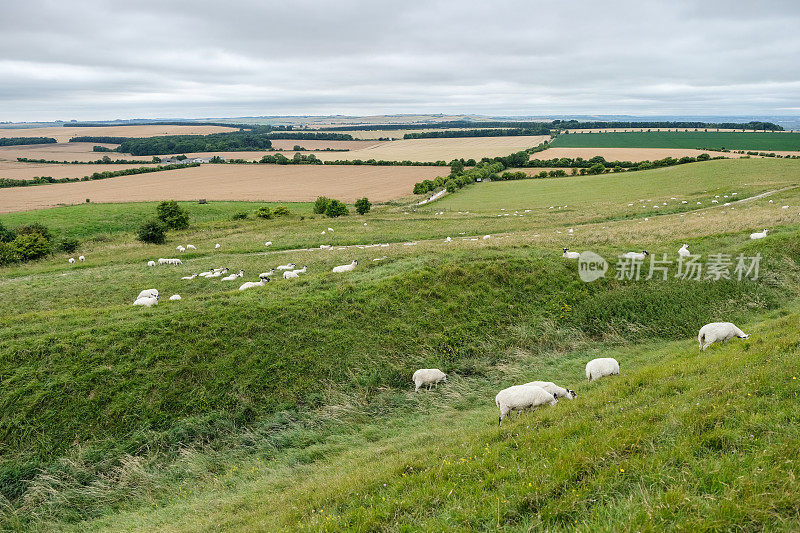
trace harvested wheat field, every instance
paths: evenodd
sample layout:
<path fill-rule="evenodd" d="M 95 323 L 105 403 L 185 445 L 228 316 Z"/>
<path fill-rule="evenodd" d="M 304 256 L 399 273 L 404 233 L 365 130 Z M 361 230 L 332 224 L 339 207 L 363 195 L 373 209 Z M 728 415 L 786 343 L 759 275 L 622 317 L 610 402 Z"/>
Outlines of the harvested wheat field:
<path fill-rule="evenodd" d="M 628 161 L 635 162 L 649 160 L 651 161 L 668 157 L 679 158 L 685 156 L 695 157 L 705 152 L 713 157 L 721 155 L 726 157 L 735 158 L 742 157 L 742 155 L 729 152 L 718 152 L 703 150 L 663 148 L 585 148 L 555 147 L 531 155 L 532 159 L 576 158 L 580 157 L 587 160 L 595 156 L 601 156 L 607 161 Z"/>
<path fill-rule="evenodd" d="M 359 159 L 363 160 L 374 159 L 379 160 L 435 162 L 440 160 L 449 161 L 457 158 L 474 159 L 478 160 L 484 157 L 504 156 L 538 145 L 550 136 L 510 136 L 505 137 L 436 138 L 400 140 L 385 142 L 370 148 L 355 150 L 343 154 L 321 152 L 316 155 L 323 160 L 332 160 L 343 159 L 352 160 Z"/>
<path fill-rule="evenodd" d="M 92 202 L 154 201 L 167 199 L 190 200 L 205 198 L 212 200 L 286 201 L 312 201 L 321 195 L 337 198 L 347 202 L 366 196 L 371 200 L 379 202 L 410 195 L 414 183 L 423 179 L 430 179 L 450 172 L 448 167 L 409 167 L 278 165 L 204 165 L 199 167 L 159 172 L 94 181 L 0 189 L 0 213 L 10 212 L 81 203 L 90 198 Z"/>
<path fill-rule="evenodd" d="M 111 159 L 122 159 L 151 161 L 153 156 L 131 156 L 130 154 L 94 152 L 92 150 L 93 146 L 98 145 L 110 148 L 114 148 L 119 145 L 111 144 L 89 143 L 58 143 L 52 144 L 13 146 L 0 147 L 0 161 L 15 161 L 19 157 L 60 161 L 94 161 L 108 155 Z"/>
<path fill-rule="evenodd" d="M 81 178 L 96 172 L 113 171 L 151 166 L 156 166 L 151 164 L 73 164 L 59 165 L 55 164 L 23 163 L 11 161 L 0 161 L 0 178 L 23 179 L 31 179 L 35 177 L 70 178 Z"/>
<path fill-rule="evenodd" d="M 380 142 L 374 140 L 358 141 L 315 140 L 314 140 L 271 139 L 272 147 L 277 150 L 292 150 L 295 145 L 299 145 L 307 150 L 324 150 L 328 148 L 336 150 L 355 150 L 367 148 L 375 145 Z"/>
<path fill-rule="evenodd" d="M 488 128 L 477 125 L 475 127 L 465 128 L 442 128 L 420 129 L 375 130 L 336 130 L 334 133 L 350 134 L 353 138 L 366 140 L 371 139 L 403 139 L 405 134 L 410 133 L 436 132 L 449 131 L 477 130 L 482 129 L 510 129 L 508 128 Z"/>
<path fill-rule="evenodd" d="M 166 135 L 201 135 L 215 133 L 238 131 L 238 128 L 233 128 L 217 126 L 197 125 L 131 125 L 127 126 L 89 127 L 55 127 L 8 129 L 0 129 L 0 137 L 53 137 L 59 143 L 68 142 L 70 138 L 80 136 L 146 137 Z"/>

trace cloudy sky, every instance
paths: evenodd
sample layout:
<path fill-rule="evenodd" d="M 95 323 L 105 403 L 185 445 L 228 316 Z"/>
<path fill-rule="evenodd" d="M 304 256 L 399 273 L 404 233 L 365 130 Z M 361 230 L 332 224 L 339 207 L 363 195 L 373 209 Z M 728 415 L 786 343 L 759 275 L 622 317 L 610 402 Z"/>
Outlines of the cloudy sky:
<path fill-rule="evenodd" d="M 153 117 L 209 117 L 304 114 L 466 113 L 501 115 L 603 114 L 674 115 L 800 115 L 800 2 L 796 0 L 749 2 L 712 1 L 582 0 L 459 1 L 299 0 L 276 2 L 265 0 L 137 0 L 125 3 L 105 0 L 0 0 L 0 121 Z"/>

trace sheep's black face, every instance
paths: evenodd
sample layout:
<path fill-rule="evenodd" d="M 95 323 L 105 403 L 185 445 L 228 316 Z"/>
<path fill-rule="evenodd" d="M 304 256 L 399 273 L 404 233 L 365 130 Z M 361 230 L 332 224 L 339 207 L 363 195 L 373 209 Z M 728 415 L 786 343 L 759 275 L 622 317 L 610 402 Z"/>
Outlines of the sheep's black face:
<path fill-rule="evenodd" d="M 567 390 L 567 396 L 571 399 L 575 399 L 577 396 L 576 392 L 572 390 L 568 389 Z"/>
<path fill-rule="evenodd" d="M 740 337 L 740 338 L 745 339 L 749 338 L 749 334 L 745 334 L 741 336 Z"/>

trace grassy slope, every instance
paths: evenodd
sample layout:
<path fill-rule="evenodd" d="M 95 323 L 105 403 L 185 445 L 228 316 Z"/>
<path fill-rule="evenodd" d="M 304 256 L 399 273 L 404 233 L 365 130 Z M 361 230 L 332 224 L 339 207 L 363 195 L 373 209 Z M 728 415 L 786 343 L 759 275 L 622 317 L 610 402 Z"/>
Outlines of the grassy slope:
<path fill-rule="evenodd" d="M 608 133 L 573 133 L 558 136 L 550 145 L 554 147 L 584 147 L 607 148 L 611 147 L 630 148 L 657 148 L 718 149 L 723 148 L 731 150 L 800 150 L 800 135 L 791 133 L 727 132 L 632 132 L 622 133 L 610 132 Z"/>
<path fill-rule="evenodd" d="M 719 211 L 695 222 L 662 222 L 651 232 L 627 220 L 576 239 L 609 257 L 633 240 L 648 239 L 653 251 L 675 252 L 675 241 L 694 233 L 693 251 L 762 252 L 769 275 L 757 284 L 717 283 L 581 284 L 575 277 L 574 267 L 554 256 L 552 240 L 538 245 L 523 235 L 483 242 L 423 243 L 414 247 L 256 255 L 244 243 L 235 254 L 187 256 L 187 269 L 207 268 L 220 259 L 255 273 L 291 258 L 309 265 L 309 274 L 298 283 L 277 282 L 257 291 L 241 294 L 221 283 L 185 284 L 177 280 L 183 270 L 143 268 L 145 248 L 124 242 L 100 243 L 91 263 L 67 270 L 60 258 L 0 272 L 0 297 L 14 305 L 0 313 L 0 350 L 3 459 L 0 463 L 0 490 L 14 501 L 28 487 L 20 518 L 29 512 L 70 520 L 103 514 L 123 503 L 164 502 L 168 481 L 204 480 L 203 491 L 214 485 L 208 475 L 230 464 L 228 444 L 234 434 L 239 450 L 262 447 L 262 458 L 278 459 L 277 452 L 290 447 L 307 462 L 326 455 L 309 444 L 328 450 L 332 443 L 298 430 L 296 439 L 283 436 L 297 400 L 305 408 L 337 403 L 347 413 L 377 411 L 383 427 L 397 427 L 398 434 L 408 430 L 401 417 L 408 374 L 419 365 L 440 366 L 462 378 L 479 396 L 462 389 L 448 406 L 467 412 L 485 403 L 485 394 L 516 375 L 504 369 L 519 351 L 543 354 L 551 368 L 562 368 L 550 351 L 570 337 L 631 343 L 653 336 L 665 339 L 685 338 L 701 322 L 721 318 L 737 320 L 778 305 L 786 294 L 797 293 L 793 263 L 800 258 L 795 220 L 764 242 L 742 241 L 742 225 L 770 218 L 773 212 L 766 204 L 728 213 Z M 553 222 L 545 210 L 536 218 L 478 216 L 445 220 L 432 216 L 376 215 L 365 229 L 360 219 L 254 222 L 199 225 L 194 234 L 213 244 L 221 232 L 261 251 L 265 227 L 306 245 L 318 242 L 319 226 L 336 225 L 335 239 L 372 239 L 376 234 L 355 234 L 379 226 L 379 235 L 425 234 L 498 224 L 518 230 Z M 145 285 L 183 292 L 185 300 L 150 310 L 129 308 L 129 299 Z M 773 182 L 772 167 L 746 163 L 731 185 L 744 185 L 763 175 L 762 188 Z M 650 184 L 649 193 L 676 194 L 686 186 L 684 179 L 648 181 L 656 172 L 634 175 Z M 185 455 L 186 446 L 210 446 L 223 450 L 221 458 L 206 450 L 185 470 L 165 468 Z M 363 266 L 347 277 L 332 276 L 330 267 L 356 256 Z M 590 217 L 606 213 L 608 206 L 587 196 L 581 199 Z M 786 180 L 797 174 L 793 162 L 783 161 Z M 566 367 L 551 375 L 572 382 Z M 31 485 L 25 483 L 39 468 L 46 469 Z M 427 415 L 411 414 L 421 424 L 429 424 Z M 384 263 L 372 263 L 372 256 L 389 255 Z M 348 448 L 355 442 L 344 439 L 336 449 Z M 609 188 L 604 197 L 610 203 L 616 192 Z M 595 349 L 572 354 L 583 359 Z M 483 198 L 477 196 L 469 209 L 478 207 Z M 617 201 L 612 211 L 626 211 Z M 134 488 L 114 489 L 129 482 Z"/>

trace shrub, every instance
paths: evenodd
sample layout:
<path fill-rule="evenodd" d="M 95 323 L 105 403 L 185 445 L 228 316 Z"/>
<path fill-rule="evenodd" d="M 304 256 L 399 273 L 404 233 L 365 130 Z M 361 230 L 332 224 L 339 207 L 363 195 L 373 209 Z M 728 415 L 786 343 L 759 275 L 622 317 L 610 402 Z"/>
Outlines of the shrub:
<path fill-rule="evenodd" d="M 186 229 L 189 225 L 189 216 L 185 209 L 181 208 L 177 202 L 173 200 L 161 202 L 157 207 L 157 218 L 162 221 L 167 228 L 174 229 Z"/>
<path fill-rule="evenodd" d="M 273 214 L 270 208 L 266 206 L 262 206 L 256 210 L 255 215 L 256 217 L 266 219 L 271 219 L 273 218 Z"/>
<path fill-rule="evenodd" d="M 445 187 L 448 193 L 452 193 L 456 191 L 457 187 L 457 185 L 455 181 L 451 179 L 445 183 Z"/>
<path fill-rule="evenodd" d="M 355 208 L 359 215 L 363 215 L 370 211 L 372 205 L 370 201 L 365 197 L 360 199 L 355 202 Z"/>
<path fill-rule="evenodd" d="M 313 211 L 316 214 L 322 214 L 326 213 L 327 207 L 331 201 L 328 197 L 321 196 L 316 199 L 314 204 Z"/>
<path fill-rule="evenodd" d="M 51 242 L 53 238 L 52 234 L 47 227 L 40 223 L 34 223 L 26 225 L 19 226 L 15 229 L 17 236 L 35 234 L 42 236 L 46 241 Z"/>
<path fill-rule="evenodd" d="M 71 253 L 76 251 L 79 245 L 79 240 L 72 238 L 63 238 L 58 245 L 59 250 L 67 253 Z"/>
<path fill-rule="evenodd" d="M 248 213 L 246 212 L 240 212 L 233 214 L 231 218 L 233 220 L 243 220 L 248 218 Z"/>
<path fill-rule="evenodd" d="M 0 243 L 13 241 L 16 237 L 16 233 L 12 230 L 8 229 L 0 221 Z"/>
<path fill-rule="evenodd" d="M 281 205 L 275 207 L 273 212 L 276 217 L 284 216 L 288 216 L 292 214 L 290 210 L 285 206 Z"/>
<path fill-rule="evenodd" d="M 335 199 L 331 199 L 325 211 L 325 215 L 329 217 L 337 217 L 350 214 L 346 205 L 340 201 Z"/>
<path fill-rule="evenodd" d="M 153 219 L 142 224 L 139 228 L 137 234 L 140 241 L 153 244 L 162 244 L 166 242 L 166 235 L 167 227 L 159 219 Z"/>
<path fill-rule="evenodd" d="M 4 265 L 12 263 L 18 260 L 16 253 L 16 249 L 14 245 L 10 242 L 4 242 L 0 241 L 0 265 Z"/>
<path fill-rule="evenodd" d="M 46 255 L 51 251 L 50 242 L 41 234 L 37 232 L 31 233 L 19 234 L 15 240 L 10 243 L 18 260 L 26 261 L 40 258 Z"/>

